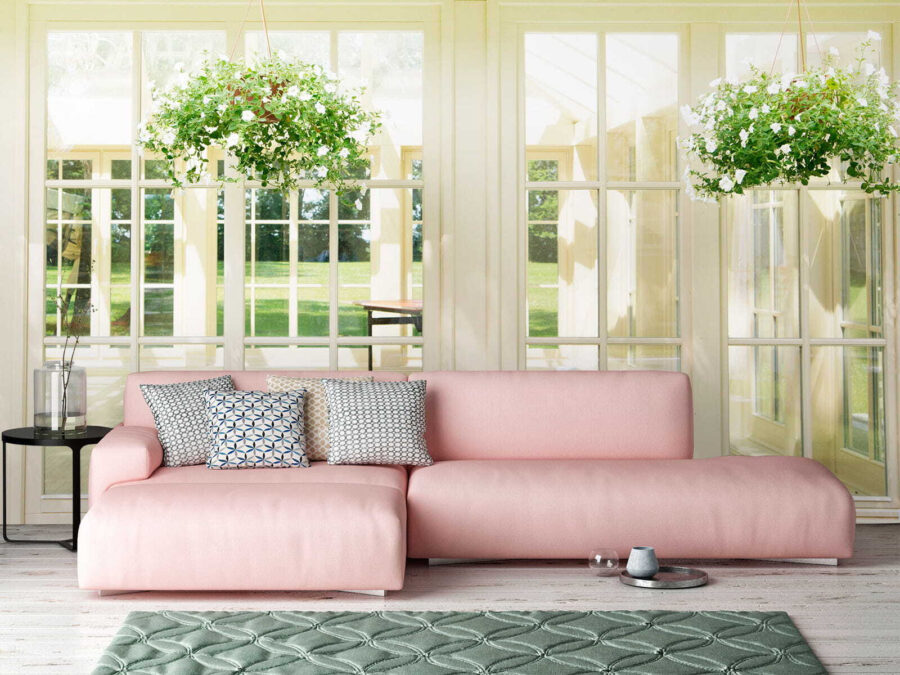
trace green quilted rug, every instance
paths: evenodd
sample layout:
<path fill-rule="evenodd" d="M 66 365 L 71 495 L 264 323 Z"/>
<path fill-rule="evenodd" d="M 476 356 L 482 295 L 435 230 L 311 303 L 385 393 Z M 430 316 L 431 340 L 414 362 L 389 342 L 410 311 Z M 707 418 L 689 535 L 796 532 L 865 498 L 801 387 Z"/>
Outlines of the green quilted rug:
<path fill-rule="evenodd" d="M 460 673 L 512 673 L 557 675 L 587 673 L 698 675 L 702 673 L 803 675 L 826 672 L 787 614 L 782 612 L 682 612 L 648 611 L 569 612 L 555 611 L 441 612 L 184 612 L 132 612 L 100 660 L 94 674 L 193 675 L 236 673 L 266 673 L 276 675 L 350 673 L 399 673 L 417 675 Z"/>

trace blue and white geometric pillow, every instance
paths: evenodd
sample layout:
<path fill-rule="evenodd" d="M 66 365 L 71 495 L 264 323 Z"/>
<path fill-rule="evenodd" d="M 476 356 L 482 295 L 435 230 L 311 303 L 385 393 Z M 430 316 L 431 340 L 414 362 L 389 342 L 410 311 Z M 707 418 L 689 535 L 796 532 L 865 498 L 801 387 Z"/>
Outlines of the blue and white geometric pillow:
<path fill-rule="evenodd" d="M 207 461 L 208 468 L 219 469 L 308 467 L 309 463 L 305 449 L 303 407 L 305 390 L 296 390 L 283 393 L 268 393 L 257 391 L 207 391 L 205 397 L 212 450 Z"/>

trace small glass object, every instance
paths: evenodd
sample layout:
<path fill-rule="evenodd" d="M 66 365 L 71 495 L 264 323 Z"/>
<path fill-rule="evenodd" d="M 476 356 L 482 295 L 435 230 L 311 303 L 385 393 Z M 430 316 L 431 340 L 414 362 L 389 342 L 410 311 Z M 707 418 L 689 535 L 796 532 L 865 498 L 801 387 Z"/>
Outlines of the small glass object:
<path fill-rule="evenodd" d="M 86 376 L 84 368 L 60 362 L 46 362 L 43 367 L 34 371 L 34 427 L 38 435 L 58 437 L 83 433 L 86 428 Z"/>
<path fill-rule="evenodd" d="M 619 558 L 616 550 L 609 548 L 599 548 L 591 551 L 589 559 L 589 568 L 598 576 L 610 576 L 617 575 L 619 571 Z"/>

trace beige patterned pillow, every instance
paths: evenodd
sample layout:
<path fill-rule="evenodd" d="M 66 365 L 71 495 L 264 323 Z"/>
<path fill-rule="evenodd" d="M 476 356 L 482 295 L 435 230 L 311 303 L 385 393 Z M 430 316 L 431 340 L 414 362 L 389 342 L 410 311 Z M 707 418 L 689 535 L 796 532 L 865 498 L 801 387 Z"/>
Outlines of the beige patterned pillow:
<path fill-rule="evenodd" d="M 269 393 L 282 393 L 302 389 L 306 389 L 304 412 L 305 424 L 306 452 L 309 459 L 314 461 L 327 460 L 330 447 L 329 436 L 329 419 L 327 399 L 322 379 L 316 378 L 302 378 L 274 375 L 267 375 L 267 388 Z M 363 376 L 365 377 L 341 378 L 347 381 L 358 382 L 374 382 L 373 376 Z"/>

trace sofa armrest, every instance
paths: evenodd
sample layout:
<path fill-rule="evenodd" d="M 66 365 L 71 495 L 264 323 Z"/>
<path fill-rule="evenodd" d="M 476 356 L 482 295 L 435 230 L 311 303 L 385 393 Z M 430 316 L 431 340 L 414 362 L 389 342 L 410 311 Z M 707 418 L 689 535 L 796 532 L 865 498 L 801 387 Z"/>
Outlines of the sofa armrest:
<path fill-rule="evenodd" d="M 162 464 L 163 452 L 155 428 L 121 425 L 114 428 L 92 450 L 90 462 L 89 487 L 89 506 L 94 504 L 107 489 L 116 484 L 148 478 Z"/>

